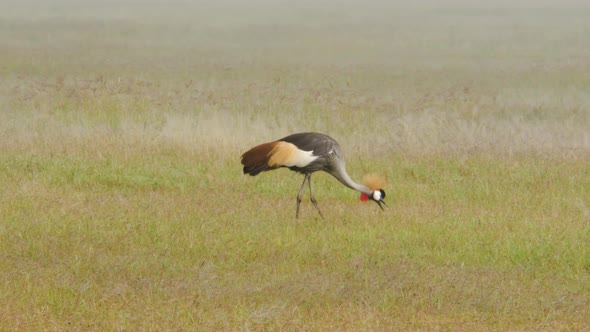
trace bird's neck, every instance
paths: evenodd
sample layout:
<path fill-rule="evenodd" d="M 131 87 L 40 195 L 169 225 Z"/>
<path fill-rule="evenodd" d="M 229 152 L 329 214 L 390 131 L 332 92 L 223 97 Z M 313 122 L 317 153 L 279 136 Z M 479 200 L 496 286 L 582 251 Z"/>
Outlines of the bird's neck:
<path fill-rule="evenodd" d="M 346 186 L 350 188 L 366 194 L 371 195 L 373 191 L 363 185 L 357 183 L 352 180 L 347 173 L 344 164 L 339 164 L 335 165 L 335 171 L 329 173 L 333 176 Z"/>

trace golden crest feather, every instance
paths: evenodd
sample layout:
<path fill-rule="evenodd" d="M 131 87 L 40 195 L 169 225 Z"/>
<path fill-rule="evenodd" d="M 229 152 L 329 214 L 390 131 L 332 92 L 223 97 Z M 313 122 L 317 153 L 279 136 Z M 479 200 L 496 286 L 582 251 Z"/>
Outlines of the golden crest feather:
<path fill-rule="evenodd" d="M 379 175 L 375 174 L 368 174 L 363 177 L 363 182 L 369 189 L 374 190 L 378 190 L 383 189 L 386 183 L 386 182 L 385 178 Z"/>

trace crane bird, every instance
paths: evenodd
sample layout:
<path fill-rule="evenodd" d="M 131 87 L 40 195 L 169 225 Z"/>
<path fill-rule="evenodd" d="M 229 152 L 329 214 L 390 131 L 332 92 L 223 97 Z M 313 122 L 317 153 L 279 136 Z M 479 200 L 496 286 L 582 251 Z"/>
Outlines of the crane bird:
<path fill-rule="evenodd" d="M 262 172 L 282 167 L 286 167 L 293 171 L 301 173 L 305 176 L 297 197 L 296 219 L 299 217 L 299 210 L 306 181 L 309 186 L 310 200 L 319 213 L 322 219 L 324 219 L 312 192 L 311 175 L 317 171 L 323 171 L 329 173 L 346 186 L 361 193 L 361 201 L 373 200 L 383 209 L 385 193 L 381 187 L 384 183 L 379 179 L 366 179 L 366 185 L 359 184 L 351 180 L 345 169 L 345 165 L 340 146 L 333 138 L 321 133 L 306 132 L 289 135 L 279 140 L 258 145 L 245 152 L 241 157 L 241 162 L 243 166 L 243 173 L 255 176 Z"/>

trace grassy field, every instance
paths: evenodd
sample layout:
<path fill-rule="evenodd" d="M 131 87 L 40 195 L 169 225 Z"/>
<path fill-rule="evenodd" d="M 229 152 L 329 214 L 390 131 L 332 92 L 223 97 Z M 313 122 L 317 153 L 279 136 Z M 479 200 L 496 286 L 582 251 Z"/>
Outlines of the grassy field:
<path fill-rule="evenodd" d="M 534 331 L 543 330 L 582 331 L 590 329 L 590 46 L 590 5 L 580 2 L 527 1 L 474 4 L 470 1 L 421 1 L 411 5 L 400 2 L 310 1 L 287 2 L 263 0 L 245 2 L 127 1 L 109 2 L 57 0 L 49 4 L 38 1 L 2 1 L 0 10 L 0 331 L 120 330 L 317 330 Z M 359 182 L 365 173 L 375 172 L 387 177 L 387 210 L 358 200 L 358 195 L 326 174 L 314 174 L 315 194 L 326 219 L 322 221 L 306 197 L 299 220 L 295 220 L 295 198 L 303 176 L 282 169 L 255 177 L 243 176 L 239 156 L 251 146 L 300 131 L 321 131 L 341 142 L 350 175 Z"/>

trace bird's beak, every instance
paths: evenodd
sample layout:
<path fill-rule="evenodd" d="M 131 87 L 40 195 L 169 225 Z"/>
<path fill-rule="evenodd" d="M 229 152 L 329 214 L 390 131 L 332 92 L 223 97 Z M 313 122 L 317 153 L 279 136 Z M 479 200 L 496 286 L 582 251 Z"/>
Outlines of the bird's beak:
<path fill-rule="evenodd" d="M 384 210 L 383 205 L 387 206 L 385 202 L 382 200 L 378 200 L 380 201 L 376 201 L 376 202 L 382 210 Z"/>

